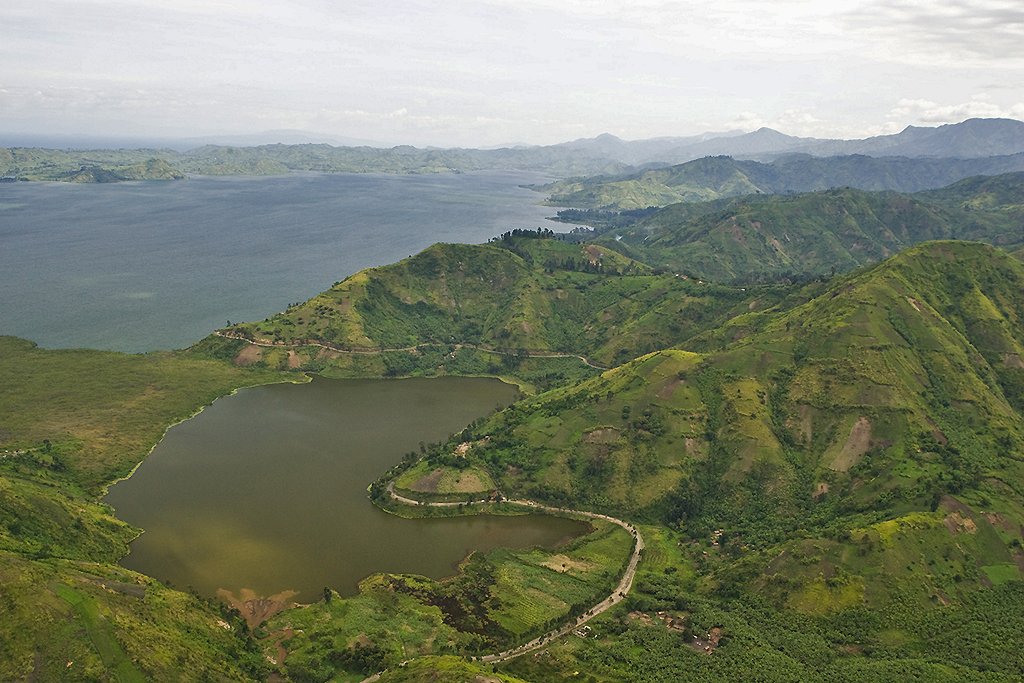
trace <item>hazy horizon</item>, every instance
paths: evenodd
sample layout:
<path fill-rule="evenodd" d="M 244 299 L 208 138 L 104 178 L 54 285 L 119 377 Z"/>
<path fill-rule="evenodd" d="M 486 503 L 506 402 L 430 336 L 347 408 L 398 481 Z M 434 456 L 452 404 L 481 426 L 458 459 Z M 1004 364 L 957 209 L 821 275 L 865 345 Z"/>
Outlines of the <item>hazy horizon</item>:
<path fill-rule="evenodd" d="M 849 139 L 898 132 L 908 125 L 933 126 L 974 117 L 1024 118 L 1024 6 L 1000 0 L 926 3 L 913 0 L 873 0 L 845 6 L 789 1 L 768 5 L 741 0 L 704 7 L 691 2 L 641 0 L 626 7 L 582 0 L 490 0 L 436 4 L 412 0 L 383 4 L 355 0 L 342 6 L 322 0 L 296 0 L 287 4 L 262 1 L 138 0 L 9 0 L 0 7 L 0 111 L 5 135 L 156 140 L 254 135 L 270 131 L 307 131 L 315 137 L 394 145 L 488 147 L 511 144 L 549 144 L 610 133 L 626 140 L 772 127 L 790 135 Z"/>

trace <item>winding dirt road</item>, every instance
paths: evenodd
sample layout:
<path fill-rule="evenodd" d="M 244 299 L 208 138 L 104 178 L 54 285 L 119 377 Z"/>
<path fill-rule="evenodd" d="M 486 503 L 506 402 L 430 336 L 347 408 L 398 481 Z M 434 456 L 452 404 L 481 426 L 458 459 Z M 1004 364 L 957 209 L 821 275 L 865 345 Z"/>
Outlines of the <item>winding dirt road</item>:
<path fill-rule="evenodd" d="M 527 508 L 531 510 L 560 514 L 568 514 L 607 521 L 626 529 L 634 539 L 634 547 L 626 568 L 617 586 L 610 595 L 575 619 L 524 644 L 504 651 L 471 658 L 471 660 L 487 663 L 496 663 L 508 660 L 538 649 L 578 628 L 590 620 L 609 609 L 626 597 L 631 589 L 641 554 L 645 546 L 643 539 L 638 529 L 627 522 L 604 514 L 553 507 L 529 500 L 513 499 L 505 499 L 503 502 Z M 478 505 L 495 502 L 489 499 L 461 502 L 424 502 L 408 498 L 395 493 L 392 481 L 386 489 L 392 499 L 405 505 L 439 507 L 457 507 L 463 505 Z M 381 672 L 366 679 L 361 683 L 370 683 L 379 679 Z"/>
<path fill-rule="evenodd" d="M 373 349 L 346 349 L 326 343 L 307 340 L 294 343 L 277 342 L 269 340 L 254 340 L 240 334 L 236 334 L 221 330 L 217 330 L 213 334 L 224 338 L 243 341 L 255 346 L 267 348 L 289 348 L 301 346 L 308 346 L 320 348 L 337 353 L 359 355 L 375 355 L 386 352 L 394 352 L 398 351 L 411 352 L 416 351 L 421 345 L 397 348 Z M 524 351 L 523 356 L 535 358 L 576 358 L 591 368 L 602 371 L 610 369 L 596 364 L 584 356 L 576 354 L 545 351 Z M 456 349 L 467 348 L 497 355 L 518 355 L 517 351 L 504 351 L 467 343 L 460 343 L 452 345 Z M 447 346 L 443 344 L 425 344 L 428 345 Z"/>

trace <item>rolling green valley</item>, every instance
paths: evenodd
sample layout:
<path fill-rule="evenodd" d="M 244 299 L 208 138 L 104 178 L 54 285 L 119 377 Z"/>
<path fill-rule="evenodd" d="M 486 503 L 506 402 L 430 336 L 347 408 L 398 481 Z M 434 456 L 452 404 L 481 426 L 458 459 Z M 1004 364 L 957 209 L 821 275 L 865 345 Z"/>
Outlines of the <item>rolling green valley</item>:
<path fill-rule="evenodd" d="M 1024 6 L 1005 0 L 681 3 L 536 0 L 479 2 L 7 0 L 0 12 L 0 683 L 1021 683 L 1024 666 Z"/>
<path fill-rule="evenodd" d="M 188 666 L 220 679 L 357 680 L 386 669 L 379 680 L 562 680 L 580 674 L 599 681 L 760 677 L 764 680 L 1016 680 L 1024 669 L 1020 656 L 1024 510 L 1024 263 L 998 247 L 965 241 L 928 241 L 851 272 L 797 283 L 719 285 L 667 271 L 639 250 L 561 239 L 548 231 L 512 231 L 482 246 L 440 244 L 397 264 L 362 271 L 264 321 L 231 325 L 183 351 L 138 355 L 93 351 L 49 351 L 13 337 L 3 340 L 3 531 L 4 677 L 163 679 Z M 207 588 L 185 590 L 117 565 L 140 530 L 118 519 L 99 496 L 140 462 L 168 426 L 238 388 L 259 384 L 308 381 L 309 374 L 330 378 L 491 376 L 519 385 L 523 398 L 367 470 L 364 494 L 380 508 L 410 519 L 523 514 L 522 502 L 630 521 L 644 545 L 614 524 L 581 516 L 585 532 L 553 546 L 496 548 L 469 554 L 449 578 L 371 572 L 352 590 L 329 586 L 304 593 L 301 607 L 288 596 L 241 592 L 219 599 Z M 942 198 L 1013 214 L 1001 192 L 973 181 Z M 484 655 L 509 650 L 579 617 L 587 623 L 517 657 L 490 662 Z M 640 557 L 626 598 L 590 618 L 588 611 L 613 591 L 632 550 Z M 805 215 L 824 210 L 810 196 Z"/>

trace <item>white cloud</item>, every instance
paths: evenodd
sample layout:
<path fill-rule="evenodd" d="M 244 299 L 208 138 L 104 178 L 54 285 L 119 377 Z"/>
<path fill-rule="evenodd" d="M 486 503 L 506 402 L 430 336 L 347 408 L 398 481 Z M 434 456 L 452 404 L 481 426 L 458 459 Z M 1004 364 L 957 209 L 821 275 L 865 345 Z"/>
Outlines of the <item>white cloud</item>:
<path fill-rule="evenodd" d="M 851 10 L 846 16 L 848 26 L 878 39 L 878 46 L 892 59 L 939 65 L 963 66 L 966 61 L 972 64 L 989 65 L 995 62 L 1003 67 L 1024 65 L 1024 5 L 1016 0 L 874 0 Z"/>
<path fill-rule="evenodd" d="M 342 136 L 424 144 L 488 145 L 506 141 L 550 142 L 608 131 L 630 138 L 769 126 L 798 135 L 856 135 L 932 117 L 954 116 L 957 111 L 1017 115 L 1014 103 L 1024 101 L 1024 20 L 1019 2 L 874 0 L 846 5 L 802 0 L 754 1 L 639 0 L 627 4 L 584 0 L 396 0 L 386 3 L 368 0 L 45 0 L 4 0 L 0 5 L 0 88 L 0 127 L 42 127 L 63 132 L 115 133 L 123 130 L 188 135 L 298 126 Z M 903 98 L 929 100 L 934 106 L 901 109 L 891 104 Z M 985 90 L 994 96 L 977 102 L 970 95 Z"/>
<path fill-rule="evenodd" d="M 959 122 L 969 118 L 1009 118 L 1024 119 L 1024 102 L 1003 106 L 992 102 L 982 93 L 967 101 L 953 104 L 943 104 L 926 99 L 903 99 L 889 112 L 889 118 L 894 120 L 933 125 Z"/>

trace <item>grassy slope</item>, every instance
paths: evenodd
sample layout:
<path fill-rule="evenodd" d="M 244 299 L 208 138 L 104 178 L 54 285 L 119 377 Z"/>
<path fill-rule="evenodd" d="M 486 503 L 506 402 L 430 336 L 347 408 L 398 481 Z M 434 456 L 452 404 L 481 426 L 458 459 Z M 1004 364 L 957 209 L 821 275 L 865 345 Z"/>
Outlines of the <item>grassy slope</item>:
<path fill-rule="evenodd" d="M 217 606 L 162 586 L 147 577 L 114 566 L 72 561 L 34 560 L 7 552 L 0 554 L 0 619 L 3 636 L 0 640 L 0 678 L 7 680 L 73 681 L 118 680 L 124 681 L 175 680 L 191 671 L 197 680 L 253 680 L 266 674 L 265 662 L 248 638 L 244 623 Z"/>
<path fill-rule="evenodd" d="M 702 202 L 728 197 L 772 191 L 764 174 L 759 172 L 762 165 L 755 162 L 736 161 L 727 157 L 710 157 L 667 168 L 644 171 L 618 179 L 598 178 L 560 181 L 547 188 L 551 193 L 547 203 L 554 205 L 587 208 L 634 209 L 685 202 Z"/>
<path fill-rule="evenodd" d="M 704 356 L 678 351 L 656 352 L 576 386 L 553 391 L 499 413 L 476 435 L 492 437 L 468 455 L 491 466 L 494 475 L 513 491 L 639 512 L 662 497 L 674 482 L 712 477 L 705 482 L 787 506 L 807 503 L 823 485 L 853 509 L 874 509 L 895 497 L 926 498 L 951 487 L 995 476 L 1011 487 L 1020 471 L 1019 450 L 1022 441 L 1019 361 L 1024 343 L 1024 269 L 1004 252 L 978 244 L 939 242 L 916 247 L 873 269 L 843 279 L 825 293 L 774 317 L 765 313 L 752 332 L 741 319 L 705 343 Z M 871 479 L 855 485 L 857 472 Z M 739 491 L 756 481 L 755 491 Z"/>
<path fill-rule="evenodd" d="M 757 670 L 765 680 L 875 680 L 880 670 L 864 652 L 886 656 L 894 681 L 914 675 L 936 680 L 1012 680 L 1024 671 L 1016 613 L 1024 603 L 1021 587 L 1024 457 L 1024 418 L 1013 391 L 1024 330 L 1024 267 L 1006 255 L 983 245 L 942 242 L 923 245 L 837 283 L 832 291 L 773 319 L 765 328 L 699 360 L 667 351 L 643 358 L 572 389 L 551 392 L 494 418 L 491 461 L 510 486 L 603 508 L 631 506 L 618 490 L 642 453 L 629 433 L 639 408 L 648 425 L 692 415 L 697 419 L 689 432 L 699 445 L 690 456 L 675 446 L 684 481 L 660 513 L 679 522 L 681 547 L 669 545 L 643 564 L 634 609 L 675 609 L 704 628 L 724 624 L 733 639 L 722 657 L 688 653 L 643 660 L 642 652 L 679 651 L 678 635 L 656 622 L 652 628 L 621 612 L 602 623 L 598 642 L 572 640 L 556 647 L 547 663 L 518 662 L 509 669 L 531 680 L 551 680 L 599 660 L 587 670 L 615 681 L 627 671 L 638 680 L 696 680 Z M 676 425 L 663 436 L 649 427 L 645 436 L 651 451 L 688 432 Z M 543 454 L 540 468 L 524 467 L 523 451 Z M 680 552 L 669 574 L 661 565 L 675 551 Z M 960 640 L 943 636 L 949 628 L 962 628 Z M 611 469 L 592 465 L 600 456 L 613 463 Z M 999 636 L 977 636 L 989 624 Z M 634 506 L 638 514 L 656 514 L 657 509 Z M 628 419 L 615 413 L 629 405 Z"/>
<path fill-rule="evenodd" d="M 234 326 L 227 331 L 265 342 L 292 344 L 319 341 L 344 350 L 373 351 L 431 344 L 453 348 L 458 344 L 478 345 L 515 354 L 518 349 L 532 352 L 581 354 L 607 366 L 655 349 L 673 345 L 753 305 L 762 307 L 778 296 L 771 290 L 749 292 L 700 284 L 670 275 L 652 275 L 649 269 L 607 248 L 541 239 L 519 238 L 487 245 L 436 245 L 398 264 L 360 272 L 319 295 L 265 321 Z M 378 358 L 380 374 L 403 374 L 425 363 L 407 351 Z M 315 347 L 298 349 L 300 365 L 313 367 L 353 361 Z M 502 356 L 491 358 L 494 370 L 501 369 Z M 375 362 L 365 355 L 359 362 L 366 364 Z"/>

